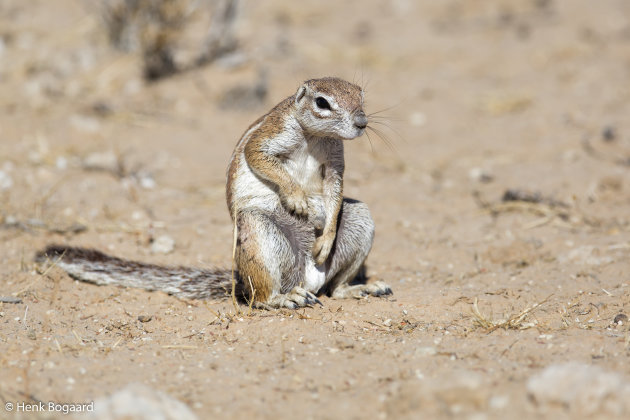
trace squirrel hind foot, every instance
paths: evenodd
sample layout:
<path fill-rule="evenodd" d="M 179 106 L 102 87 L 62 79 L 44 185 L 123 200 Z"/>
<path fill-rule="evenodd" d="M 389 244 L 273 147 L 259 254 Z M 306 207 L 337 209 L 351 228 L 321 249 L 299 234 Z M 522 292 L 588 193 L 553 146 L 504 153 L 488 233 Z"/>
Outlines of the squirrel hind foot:
<path fill-rule="evenodd" d="M 365 284 L 350 285 L 346 284 L 338 286 L 332 293 L 332 298 L 336 299 L 353 298 L 361 299 L 366 296 L 382 297 L 394 294 L 391 288 L 387 283 L 381 281 L 376 281 L 371 283 Z"/>
<path fill-rule="evenodd" d="M 266 310 L 283 308 L 296 309 L 303 307 L 311 307 L 316 304 L 323 306 L 322 302 L 312 293 L 298 286 L 293 288 L 290 292 L 276 295 L 266 302 L 256 302 L 255 307 Z"/>

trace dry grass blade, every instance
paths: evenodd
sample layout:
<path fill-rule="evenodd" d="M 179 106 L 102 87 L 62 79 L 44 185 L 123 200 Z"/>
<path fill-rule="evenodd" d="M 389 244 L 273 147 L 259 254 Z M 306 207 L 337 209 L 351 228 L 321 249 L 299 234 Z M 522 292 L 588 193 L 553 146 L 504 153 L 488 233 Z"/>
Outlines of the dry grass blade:
<path fill-rule="evenodd" d="M 51 270 L 62 260 L 65 255 L 66 250 L 60 255 L 54 261 L 47 258 L 43 265 L 47 266 L 42 272 L 41 267 L 37 267 L 38 278 L 46 277 L 50 270 Z M 36 280 L 36 278 L 30 282 L 23 288 L 16 293 L 12 294 L 18 298 L 23 297 L 30 289 L 33 285 Z M 17 302 L 11 302 L 14 303 L 19 303 Z"/>
<path fill-rule="evenodd" d="M 380 325 L 371 321 L 364 321 L 364 322 L 373 326 L 374 328 L 372 329 L 379 331 L 388 332 L 392 331 L 390 329 L 382 325 Z"/>
<path fill-rule="evenodd" d="M 75 330 L 73 330 L 71 331 L 74 336 L 79 344 L 83 344 L 83 340 Z"/>
<path fill-rule="evenodd" d="M 313 317 L 305 313 L 307 312 L 303 311 L 302 313 L 297 313 L 297 315 L 298 319 L 311 320 L 317 320 L 321 321 L 323 319 L 320 317 Z"/>
<path fill-rule="evenodd" d="M 42 272 L 38 274 L 42 277 L 45 276 L 48 272 L 60 262 L 63 258 L 64 257 L 67 250 L 64 250 L 55 261 L 51 261 L 53 262 Z M 49 258 L 46 262 L 50 262 Z"/>
<path fill-rule="evenodd" d="M 234 216 L 233 244 L 232 255 L 231 280 L 232 284 L 231 296 L 233 305 L 235 309 L 235 312 L 237 315 L 241 313 L 237 303 L 236 296 L 236 288 L 235 269 L 235 265 L 236 249 L 237 243 L 238 227 L 236 221 L 236 211 L 235 209 Z"/>
<path fill-rule="evenodd" d="M 491 205 L 485 210 L 493 214 L 497 214 L 511 212 L 527 212 L 544 217 L 552 217 L 564 214 L 565 212 L 560 213 L 549 206 L 545 204 L 522 202 L 505 202 L 507 203 L 502 203 Z"/>
<path fill-rule="evenodd" d="M 473 323 L 478 326 L 484 329 L 489 333 L 499 328 L 519 330 L 527 329 L 535 326 L 535 323 L 524 323 L 525 319 L 536 309 L 548 301 L 553 295 L 550 295 L 541 301 L 530 306 L 518 313 L 511 316 L 504 320 L 493 321 L 481 313 L 478 306 L 478 300 L 475 298 L 472 308 L 472 313 L 474 317 Z"/>
<path fill-rule="evenodd" d="M 248 316 L 251 316 L 252 312 L 252 308 L 255 300 L 255 296 L 256 292 L 255 288 L 253 286 L 252 281 L 250 276 L 248 276 L 248 279 L 251 291 L 251 297 L 248 303 L 249 308 L 248 312 Z"/>
<path fill-rule="evenodd" d="M 167 349 L 177 349 L 188 350 L 197 349 L 197 346 L 189 345 L 163 345 L 162 348 Z"/>
<path fill-rule="evenodd" d="M 53 341 L 55 342 L 55 346 L 56 350 L 60 353 L 63 353 L 62 348 L 58 340 L 56 339 Z"/>

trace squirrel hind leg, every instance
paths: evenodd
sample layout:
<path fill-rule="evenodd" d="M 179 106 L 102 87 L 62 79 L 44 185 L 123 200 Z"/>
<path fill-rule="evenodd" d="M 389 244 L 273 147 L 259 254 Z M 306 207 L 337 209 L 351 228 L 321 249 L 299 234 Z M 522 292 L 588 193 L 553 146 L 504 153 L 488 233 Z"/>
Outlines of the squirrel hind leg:
<path fill-rule="evenodd" d="M 362 297 L 367 295 L 380 296 L 392 294 L 392 290 L 386 283 L 379 281 L 367 284 L 367 277 L 364 263 L 371 249 L 374 236 L 374 224 L 367 205 L 359 201 L 344 197 L 339 217 L 336 239 L 327 264 L 326 281 L 323 291 L 334 298 Z"/>
<path fill-rule="evenodd" d="M 258 307 L 280 307 L 295 308 L 311 305 L 317 299 L 309 292 L 304 293 L 296 289 L 304 278 L 307 250 L 310 250 L 307 228 L 289 215 L 280 211 L 270 212 L 253 209 L 251 210 L 242 210 L 237 219 L 238 227 L 238 234 L 236 262 L 243 291 L 247 299 L 253 299 Z"/>

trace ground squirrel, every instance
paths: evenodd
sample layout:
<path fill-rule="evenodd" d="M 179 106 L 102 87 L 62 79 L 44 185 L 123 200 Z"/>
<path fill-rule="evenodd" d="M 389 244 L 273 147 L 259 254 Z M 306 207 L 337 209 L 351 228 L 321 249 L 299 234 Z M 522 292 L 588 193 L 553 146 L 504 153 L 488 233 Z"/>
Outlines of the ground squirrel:
<path fill-rule="evenodd" d="M 237 144 L 228 167 L 226 192 L 228 208 L 236 227 L 235 261 L 238 293 L 259 307 L 296 308 L 320 303 L 316 295 L 327 294 L 336 298 L 370 295 L 378 296 L 392 294 L 391 288 L 383 282 L 365 283 L 364 262 L 371 248 L 374 234 L 374 223 L 365 203 L 343 197 L 344 149 L 343 141 L 361 136 L 369 123 L 363 108 L 363 90 L 358 86 L 338 78 L 311 79 L 301 85 L 296 94 L 284 100 L 250 126 Z M 115 258 L 94 250 L 54 245 L 37 254 L 37 260 L 53 260 L 74 278 L 98 284 L 114 284 L 162 291 L 185 298 L 204 298 L 224 296 L 231 287 L 230 270 L 205 270 L 182 267 L 165 267 Z"/>

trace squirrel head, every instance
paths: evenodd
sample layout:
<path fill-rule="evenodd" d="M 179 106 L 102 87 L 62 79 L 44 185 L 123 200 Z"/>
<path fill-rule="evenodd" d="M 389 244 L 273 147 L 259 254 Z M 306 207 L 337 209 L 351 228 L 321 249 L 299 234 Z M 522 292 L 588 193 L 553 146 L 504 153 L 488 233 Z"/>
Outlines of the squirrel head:
<path fill-rule="evenodd" d="M 328 77 L 326 78 L 308 80 L 299 88 L 295 96 L 296 115 L 299 123 L 306 133 L 315 136 L 347 140 L 362 136 L 368 124 L 368 119 L 363 109 L 363 90 L 358 86 L 338 78 Z"/>

